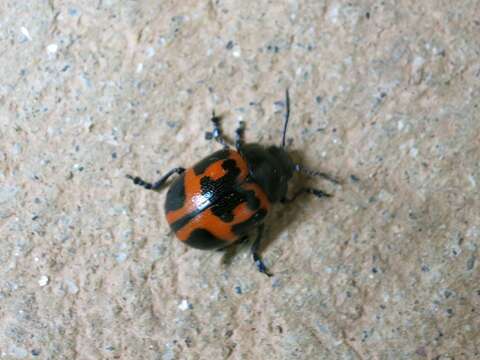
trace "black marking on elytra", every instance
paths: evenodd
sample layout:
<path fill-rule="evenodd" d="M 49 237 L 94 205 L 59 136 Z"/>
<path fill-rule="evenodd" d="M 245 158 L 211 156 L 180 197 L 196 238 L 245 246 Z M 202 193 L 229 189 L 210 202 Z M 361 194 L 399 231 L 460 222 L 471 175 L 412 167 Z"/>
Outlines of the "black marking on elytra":
<path fill-rule="evenodd" d="M 218 179 L 214 180 L 206 175 L 200 179 L 201 193 L 205 199 L 208 199 L 206 206 L 196 209 L 190 213 L 185 215 L 171 224 L 172 230 L 176 232 L 207 208 L 211 209 L 212 213 L 222 221 L 227 223 L 234 221 L 234 209 L 241 204 L 245 202 L 250 210 L 255 211 L 260 207 L 260 201 L 253 190 L 246 190 L 242 188 L 242 184 L 237 181 L 241 171 L 235 160 L 227 158 L 223 161 L 221 166 L 225 171 L 225 175 Z M 221 158 L 225 154 L 215 155 L 215 159 Z M 209 165 L 201 165 L 206 169 Z M 169 209 L 170 204 L 165 207 Z M 258 216 L 256 213 L 253 217 Z"/>
<path fill-rule="evenodd" d="M 245 234 L 250 230 L 260 224 L 262 220 L 266 217 L 267 213 L 266 209 L 261 208 L 261 209 L 256 212 L 255 214 L 245 221 L 238 224 L 233 225 L 232 228 L 232 232 L 235 234 L 240 235 L 238 236 Z"/>
<path fill-rule="evenodd" d="M 242 203 L 246 202 L 248 207 L 253 211 L 257 210 L 261 202 L 256 198 L 254 190 L 244 190 L 237 181 L 237 179 L 241 172 L 237 165 L 236 161 L 232 159 L 228 159 L 222 162 L 222 167 L 227 172 L 224 176 L 214 181 L 209 177 L 205 176 L 200 180 L 202 194 L 210 200 L 212 204 L 211 209 L 213 214 L 225 222 L 232 222 L 234 218 L 233 210 Z"/>
<path fill-rule="evenodd" d="M 260 207 L 260 199 L 256 197 L 256 195 L 255 191 L 251 190 L 249 190 L 244 192 L 246 200 L 247 206 L 250 210 L 255 211 Z"/>
<path fill-rule="evenodd" d="M 202 229 L 194 229 L 186 241 L 189 246 L 199 249 L 208 250 L 220 248 L 225 246 L 225 241 L 222 240 L 216 237 L 209 231 L 205 229 L 201 228 Z"/>
<path fill-rule="evenodd" d="M 196 176 L 197 175 L 198 176 L 204 173 L 205 170 L 211 165 L 216 162 L 220 160 L 228 159 L 230 152 L 228 149 L 224 149 L 216 152 L 207 157 L 199 162 L 193 166 L 193 170 Z"/>
<path fill-rule="evenodd" d="M 180 209 L 184 206 L 186 196 L 185 191 L 185 175 L 183 172 L 172 184 L 167 193 L 165 204 L 165 208 L 166 212 L 173 211 Z"/>
<path fill-rule="evenodd" d="M 240 204 L 245 201 L 240 192 L 233 191 L 226 194 L 222 197 L 218 199 L 214 205 L 211 208 L 213 214 L 218 217 L 224 222 L 232 222 L 234 219 L 233 210 Z"/>

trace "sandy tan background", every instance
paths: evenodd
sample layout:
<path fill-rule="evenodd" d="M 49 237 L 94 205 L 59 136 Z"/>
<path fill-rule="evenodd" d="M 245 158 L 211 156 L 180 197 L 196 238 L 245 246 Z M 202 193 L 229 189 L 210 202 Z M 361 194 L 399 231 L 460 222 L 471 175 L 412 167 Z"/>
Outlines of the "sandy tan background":
<path fill-rule="evenodd" d="M 480 163 L 480 5 L 478 1 L 306 1 L 229 1 L 1 0 L 0 5 L 0 359 L 476 359 L 480 357 L 479 209 Z M 296 180 L 333 192 L 336 197 L 322 201 L 307 197 L 289 206 L 277 208 L 269 222 L 264 259 L 276 276 L 270 279 L 256 272 L 247 251 L 241 252 L 225 265 L 221 254 L 188 249 L 172 238 L 163 215 L 164 193 L 154 194 L 135 187 L 123 176 L 129 172 L 153 180 L 174 166 L 190 165 L 219 147 L 204 140 L 212 108 L 225 115 L 224 128 L 231 135 L 240 119 L 247 122 L 249 141 L 280 142 L 285 90 L 289 86 L 292 100 L 291 147 L 306 165 L 345 179 L 341 187 L 317 179 Z"/>

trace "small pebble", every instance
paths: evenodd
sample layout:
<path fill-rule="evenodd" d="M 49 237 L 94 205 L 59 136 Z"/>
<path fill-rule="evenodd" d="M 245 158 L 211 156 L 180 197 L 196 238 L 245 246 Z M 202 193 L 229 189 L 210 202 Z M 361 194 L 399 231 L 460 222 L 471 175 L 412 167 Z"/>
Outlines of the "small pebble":
<path fill-rule="evenodd" d="M 178 307 L 180 310 L 185 311 L 193 308 L 192 304 L 191 304 L 187 301 L 189 300 L 183 299 L 180 303 Z"/>
<path fill-rule="evenodd" d="M 21 27 L 20 30 L 23 35 L 29 40 L 33 40 L 32 39 L 30 35 L 29 32 L 25 27 Z"/>
<path fill-rule="evenodd" d="M 129 255 L 123 252 L 121 252 L 117 254 L 116 253 L 115 258 L 118 263 L 122 263 L 123 262 L 127 259 L 128 256 Z"/>
<path fill-rule="evenodd" d="M 156 52 L 154 48 L 152 47 L 150 47 L 146 49 L 146 53 L 148 57 L 152 57 L 154 56 Z"/>
<path fill-rule="evenodd" d="M 56 44 L 51 44 L 49 45 L 48 45 L 46 49 L 48 53 L 53 54 L 55 54 L 58 50 L 58 45 Z"/>
<path fill-rule="evenodd" d="M 77 285 L 71 280 L 65 280 L 65 285 L 66 283 L 68 293 L 73 294 L 74 294 L 78 293 L 79 289 Z"/>
<path fill-rule="evenodd" d="M 49 282 L 49 277 L 45 275 L 43 275 L 43 277 L 42 275 L 38 281 L 38 284 L 43 287 L 44 286 L 46 286 Z"/>
<path fill-rule="evenodd" d="M 68 14 L 71 16 L 77 16 L 78 14 L 78 13 L 77 9 L 73 8 L 69 8 L 68 10 Z"/>
<path fill-rule="evenodd" d="M 241 49 L 239 47 L 235 47 L 235 48 L 232 53 L 233 56 L 237 58 L 239 58 L 241 55 Z"/>

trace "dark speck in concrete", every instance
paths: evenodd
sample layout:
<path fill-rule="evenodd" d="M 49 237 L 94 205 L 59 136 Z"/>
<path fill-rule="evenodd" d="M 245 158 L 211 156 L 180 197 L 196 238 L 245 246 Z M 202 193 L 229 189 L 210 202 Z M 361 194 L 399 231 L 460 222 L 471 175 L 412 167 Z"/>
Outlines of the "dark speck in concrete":
<path fill-rule="evenodd" d="M 41 352 L 39 352 L 41 351 L 37 349 L 33 349 L 31 352 L 32 356 L 39 356 Z"/>
<path fill-rule="evenodd" d="M 267 48 L 267 50 L 274 53 L 278 53 L 279 51 L 279 47 L 274 45 L 268 45 Z"/>
<path fill-rule="evenodd" d="M 356 182 L 360 181 L 360 180 L 357 176 L 352 174 L 351 176 L 350 174 L 350 177 L 351 181 Z"/>
<path fill-rule="evenodd" d="M 421 267 L 421 271 L 424 272 L 429 272 L 430 270 L 430 268 L 426 265 L 422 265 Z"/>
<path fill-rule="evenodd" d="M 476 259 L 475 255 L 472 255 L 467 261 L 467 270 L 469 271 L 473 269 L 474 268 Z"/>
<path fill-rule="evenodd" d="M 166 123 L 168 127 L 173 129 L 174 128 L 178 125 L 177 124 L 176 122 L 171 120 L 167 120 Z"/>

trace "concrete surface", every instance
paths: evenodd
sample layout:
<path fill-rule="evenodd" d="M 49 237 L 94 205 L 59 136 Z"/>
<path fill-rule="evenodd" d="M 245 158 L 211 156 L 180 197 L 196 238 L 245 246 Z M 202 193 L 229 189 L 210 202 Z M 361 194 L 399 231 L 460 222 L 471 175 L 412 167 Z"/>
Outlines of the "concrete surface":
<path fill-rule="evenodd" d="M 480 1 L 373 1 L 255 1 L 1 0 L 0 13 L 0 359 L 480 359 L 479 307 L 480 179 Z M 246 249 L 231 257 L 184 248 L 169 232 L 163 213 L 164 193 L 154 194 L 135 187 L 124 177 L 129 172 L 152 180 L 174 166 L 191 164 L 219 147 L 204 140 L 212 108 L 224 115 L 224 130 L 231 135 L 240 119 L 247 122 L 249 141 L 280 142 L 285 88 L 290 87 L 293 115 L 288 135 L 291 149 L 304 164 L 344 179 L 342 187 L 317 179 L 298 179 L 291 185 L 310 184 L 335 193 L 334 198 L 321 201 L 307 197 L 289 206 L 277 208 L 269 219 L 264 259 L 276 276 L 270 279 L 256 272 Z"/>

